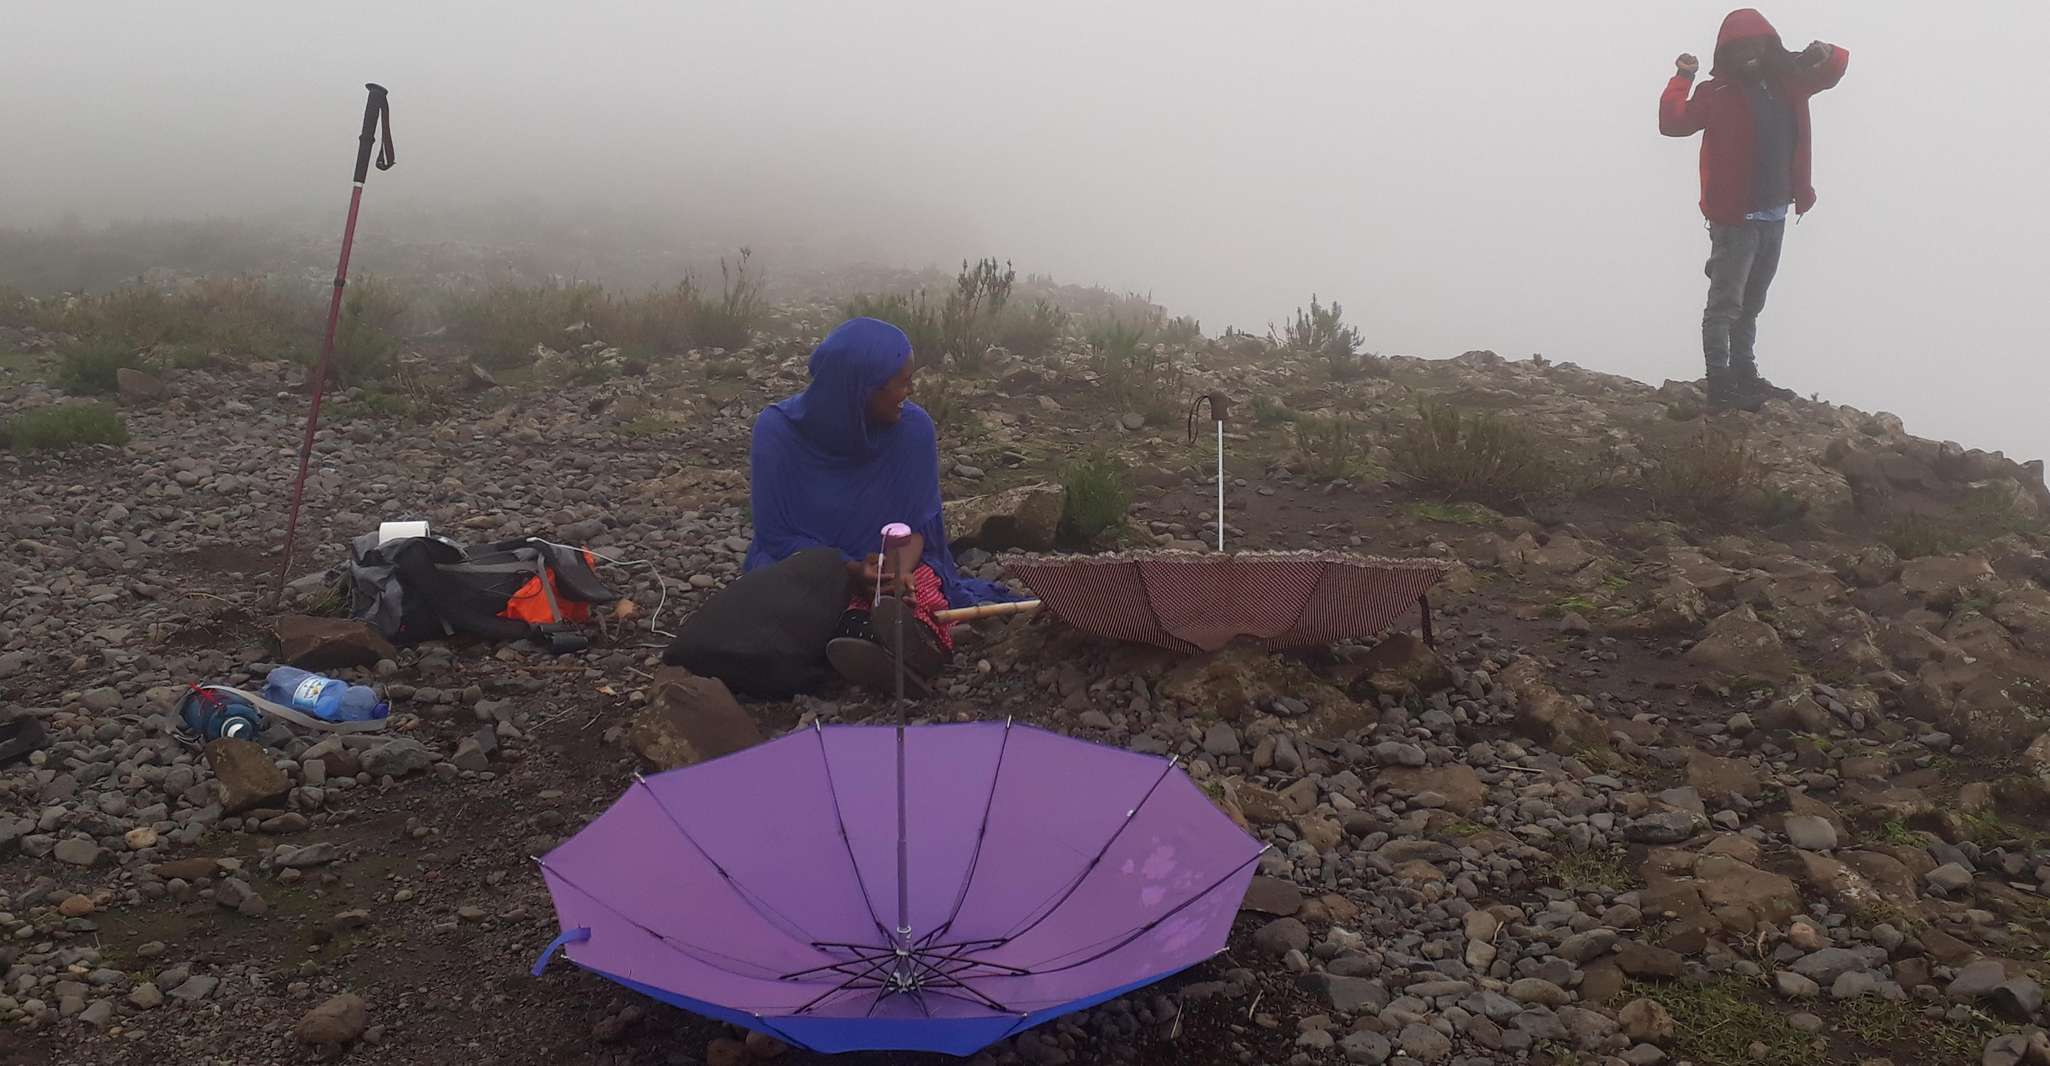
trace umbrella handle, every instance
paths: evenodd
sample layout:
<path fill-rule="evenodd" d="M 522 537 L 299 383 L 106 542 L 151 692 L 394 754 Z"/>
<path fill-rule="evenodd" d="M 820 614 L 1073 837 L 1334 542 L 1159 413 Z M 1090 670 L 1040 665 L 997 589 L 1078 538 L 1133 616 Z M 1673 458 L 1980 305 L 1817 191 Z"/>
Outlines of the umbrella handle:
<path fill-rule="evenodd" d="M 585 942 L 591 938 L 591 930 L 587 927 L 576 927 L 564 931 L 545 947 L 531 968 L 531 975 L 538 978 L 542 976 L 548 964 L 556 952 L 572 942 Z"/>

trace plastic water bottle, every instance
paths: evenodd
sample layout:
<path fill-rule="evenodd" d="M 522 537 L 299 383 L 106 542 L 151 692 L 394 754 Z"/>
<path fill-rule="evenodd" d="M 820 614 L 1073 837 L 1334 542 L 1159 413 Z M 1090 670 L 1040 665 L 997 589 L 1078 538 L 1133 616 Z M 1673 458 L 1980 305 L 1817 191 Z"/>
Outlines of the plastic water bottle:
<path fill-rule="evenodd" d="M 386 717 L 389 713 L 389 705 L 380 698 L 374 689 L 361 685 L 348 685 L 338 709 L 337 721 L 367 721 Z"/>
<path fill-rule="evenodd" d="M 282 666 L 274 669 L 266 678 L 263 694 L 265 698 L 327 721 L 359 721 L 385 717 L 389 712 L 388 706 L 367 686 L 355 685 L 294 667 Z"/>

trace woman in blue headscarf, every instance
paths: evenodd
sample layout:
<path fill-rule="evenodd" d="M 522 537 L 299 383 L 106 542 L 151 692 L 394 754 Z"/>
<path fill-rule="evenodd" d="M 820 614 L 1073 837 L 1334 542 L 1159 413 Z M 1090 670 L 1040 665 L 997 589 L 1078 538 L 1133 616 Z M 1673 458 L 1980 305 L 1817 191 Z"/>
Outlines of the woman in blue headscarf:
<path fill-rule="evenodd" d="M 832 331 L 811 355 L 809 388 L 764 410 L 755 423 L 751 454 L 751 489 L 755 535 L 745 563 L 748 571 L 771 565 L 807 549 L 834 548 L 846 559 L 856 613 L 866 612 L 884 567 L 877 551 L 884 525 L 903 522 L 914 532 L 902 566 L 891 566 L 892 586 L 876 612 L 877 628 L 890 632 L 902 607 L 897 597 L 909 592 L 919 642 L 906 648 L 906 662 L 929 677 L 953 644 L 947 627 L 932 617 L 935 610 L 1012 599 L 1001 586 L 960 576 L 951 554 L 943 523 L 936 431 L 929 414 L 909 399 L 916 367 L 907 335 L 895 325 L 866 317 L 848 320 Z M 835 665 L 850 671 L 842 648 L 833 655 Z M 893 574 L 912 568 L 916 573 L 901 582 Z M 853 649 L 872 665 L 874 653 Z"/>

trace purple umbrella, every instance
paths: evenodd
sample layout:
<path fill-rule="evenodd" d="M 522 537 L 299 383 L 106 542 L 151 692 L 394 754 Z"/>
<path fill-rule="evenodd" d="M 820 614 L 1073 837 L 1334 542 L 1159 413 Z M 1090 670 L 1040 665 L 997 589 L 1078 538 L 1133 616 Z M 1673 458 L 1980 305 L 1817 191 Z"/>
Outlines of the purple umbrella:
<path fill-rule="evenodd" d="M 1263 847 L 1222 814 L 1172 761 L 1006 724 L 813 728 L 699 765 L 643 778 L 576 835 L 539 860 L 564 930 L 534 971 L 559 947 L 579 966 L 670 1003 L 820 1052 L 897 1048 L 965 1055 L 1041 1022 L 1112 999 L 1220 953 Z"/>

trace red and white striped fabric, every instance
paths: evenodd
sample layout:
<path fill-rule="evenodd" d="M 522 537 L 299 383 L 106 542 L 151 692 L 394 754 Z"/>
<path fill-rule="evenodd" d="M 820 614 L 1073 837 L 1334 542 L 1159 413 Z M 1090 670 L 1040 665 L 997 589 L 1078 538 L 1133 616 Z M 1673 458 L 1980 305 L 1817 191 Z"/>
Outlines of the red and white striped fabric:
<path fill-rule="evenodd" d="M 951 653 L 954 648 L 951 625 L 937 620 L 936 612 L 948 609 L 949 605 L 945 597 L 941 580 L 931 566 L 921 565 L 914 573 L 913 616 L 928 627 L 943 652 Z M 872 605 L 866 595 L 857 595 L 849 602 L 849 610 L 867 613 Z"/>
<path fill-rule="evenodd" d="M 1037 556 L 1006 559 L 1007 568 L 1043 600 L 1046 608 L 1077 629 L 1110 639 L 1146 643 L 1186 653 L 1214 652 L 1241 638 L 1270 649 L 1309 647 L 1374 635 L 1394 622 L 1450 571 L 1450 563 L 1425 559 L 1383 559 L 1332 552 L 1253 552 L 1214 555 L 1180 552 L 1146 552 L 1091 556 Z"/>

